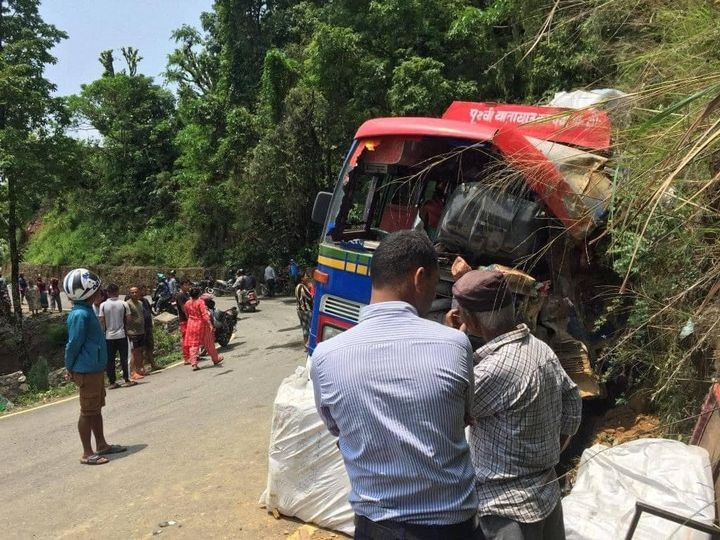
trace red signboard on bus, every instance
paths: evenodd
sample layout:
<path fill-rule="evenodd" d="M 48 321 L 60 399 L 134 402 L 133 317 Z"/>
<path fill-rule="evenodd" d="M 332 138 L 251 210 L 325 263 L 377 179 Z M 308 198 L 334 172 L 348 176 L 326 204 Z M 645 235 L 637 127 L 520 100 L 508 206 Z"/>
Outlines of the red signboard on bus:
<path fill-rule="evenodd" d="M 509 125 L 518 127 L 524 135 L 561 143 L 565 143 L 592 149 L 603 150 L 609 147 L 611 134 L 609 118 L 605 112 L 597 109 L 569 109 L 565 108 L 456 101 L 452 103 L 443 115 L 443 119 L 468 122 L 498 128 Z"/>

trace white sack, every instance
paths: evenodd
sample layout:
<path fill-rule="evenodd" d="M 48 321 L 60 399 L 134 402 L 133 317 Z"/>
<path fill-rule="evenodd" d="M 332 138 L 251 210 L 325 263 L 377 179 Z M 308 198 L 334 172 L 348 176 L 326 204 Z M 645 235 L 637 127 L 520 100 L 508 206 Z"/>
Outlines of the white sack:
<path fill-rule="evenodd" d="M 555 93 L 554 98 L 550 101 L 549 106 L 577 109 L 581 109 L 598 105 L 604 108 L 611 110 L 624 102 L 627 95 L 623 92 L 615 89 L 606 88 L 604 89 L 564 91 Z"/>
<path fill-rule="evenodd" d="M 330 434 L 315 409 L 312 383 L 309 379 L 307 368 L 299 367 L 295 374 L 282 381 L 275 398 L 269 450 L 269 461 L 267 487 L 259 502 L 271 511 L 276 508 L 283 515 L 296 517 L 305 522 L 311 522 L 326 528 L 340 531 L 352 535 L 354 531 L 353 512 L 348 502 L 350 485 L 341 455 L 336 445 L 337 438 Z"/>
<path fill-rule="evenodd" d="M 707 452 L 702 448 L 667 439 L 640 439 L 610 448 L 596 444 L 583 452 L 576 482 L 570 494 L 562 500 L 567 540 L 594 540 L 621 539 L 625 537 L 634 513 L 636 500 L 641 501 L 705 523 L 712 524 L 715 512 L 712 472 Z M 643 512 L 633 540 L 655 540 L 671 538 L 678 540 L 705 540 L 708 535 Z"/>

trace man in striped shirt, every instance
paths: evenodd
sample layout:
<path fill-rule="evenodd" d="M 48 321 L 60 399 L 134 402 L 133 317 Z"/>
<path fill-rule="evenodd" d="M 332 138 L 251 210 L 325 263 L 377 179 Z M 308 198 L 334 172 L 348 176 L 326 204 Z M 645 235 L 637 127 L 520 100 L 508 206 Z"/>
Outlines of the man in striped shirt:
<path fill-rule="evenodd" d="M 337 436 L 351 484 L 350 502 L 355 512 L 355 539 L 467 539 L 482 538 L 476 527 L 477 500 L 474 485 L 474 475 L 464 428 L 469 415 L 473 391 L 472 350 L 466 336 L 460 332 L 420 318 L 430 310 L 438 280 L 437 254 L 424 232 L 402 231 L 388 236 L 374 253 L 371 265 L 372 287 L 371 304 L 363 310 L 359 325 L 317 346 L 312 357 L 311 373 L 318 411 L 331 433 Z"/>
<path fill-rule="evenodd" d="M 504 275 L 500 272 L 472 271 L 462 276 L 453 286 L 453 294 L 459 305 L 460 322 L 465 324 L 469 333 L 483 338 L 486 343 L 475 352 L 475 389 L 472 413 L 476 422 L 471 428 L 470 441 L 476 475 L 481 529 L 488 538 L 508 540 L 563 540 L 565 536 L 559 485 L 554 468 L 558 462 L 561 451 L 578 428 L 581 420 L 581 400 L 576 386 L 565 372 L 556 355 L 548 345 L 531 335 L 526 325 L 516 325 L 513 303 Z"/>

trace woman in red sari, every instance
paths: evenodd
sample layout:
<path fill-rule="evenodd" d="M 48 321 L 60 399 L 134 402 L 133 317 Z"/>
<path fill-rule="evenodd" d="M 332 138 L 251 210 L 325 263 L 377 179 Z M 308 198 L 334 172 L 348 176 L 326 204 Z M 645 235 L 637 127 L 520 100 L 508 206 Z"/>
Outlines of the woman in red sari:
<path fill-rule="evenodd" d="M 223 361 L 223 357 L 218 355 L 214 343 L 214 333 L 209 313 L 204 301 L 200 299 L 201 290 L 195 287 L 190 290 L 190 299 L 185 303 L 184 308 L 188 320 L 184 339 L 189 349 L 190 361 L 193 371 L 198 370 L 198 359 L 200 347 L 203 346 L 211 357 L 215 366 Z"/>

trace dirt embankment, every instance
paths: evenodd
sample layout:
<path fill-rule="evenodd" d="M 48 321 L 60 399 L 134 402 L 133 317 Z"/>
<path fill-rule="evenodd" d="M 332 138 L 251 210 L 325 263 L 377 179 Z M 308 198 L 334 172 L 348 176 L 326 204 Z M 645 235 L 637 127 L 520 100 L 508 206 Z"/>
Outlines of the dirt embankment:
<path fill-rule="evenodd" d="M 104 285 L 115 282 L 123 292 L 132 286 L 145 285 L 152 291 L 156 282 L 156 274 L 159 272 L 168 273 L 170 268 L 130 266 L 94 265 L 87 268 L 99 275 Z M 20 270 L 28 279 L 39 275 L 48 280 L 54 276 L 61 280 L 74 266 L 36 265 L 21 263 Z M 186 277 L 195 281 L 202 279 L 207 272 L 216 277 L 222 276 L 219 268 L 192 267 L 190 268 L 175 268 L 177 278 Z"/>

